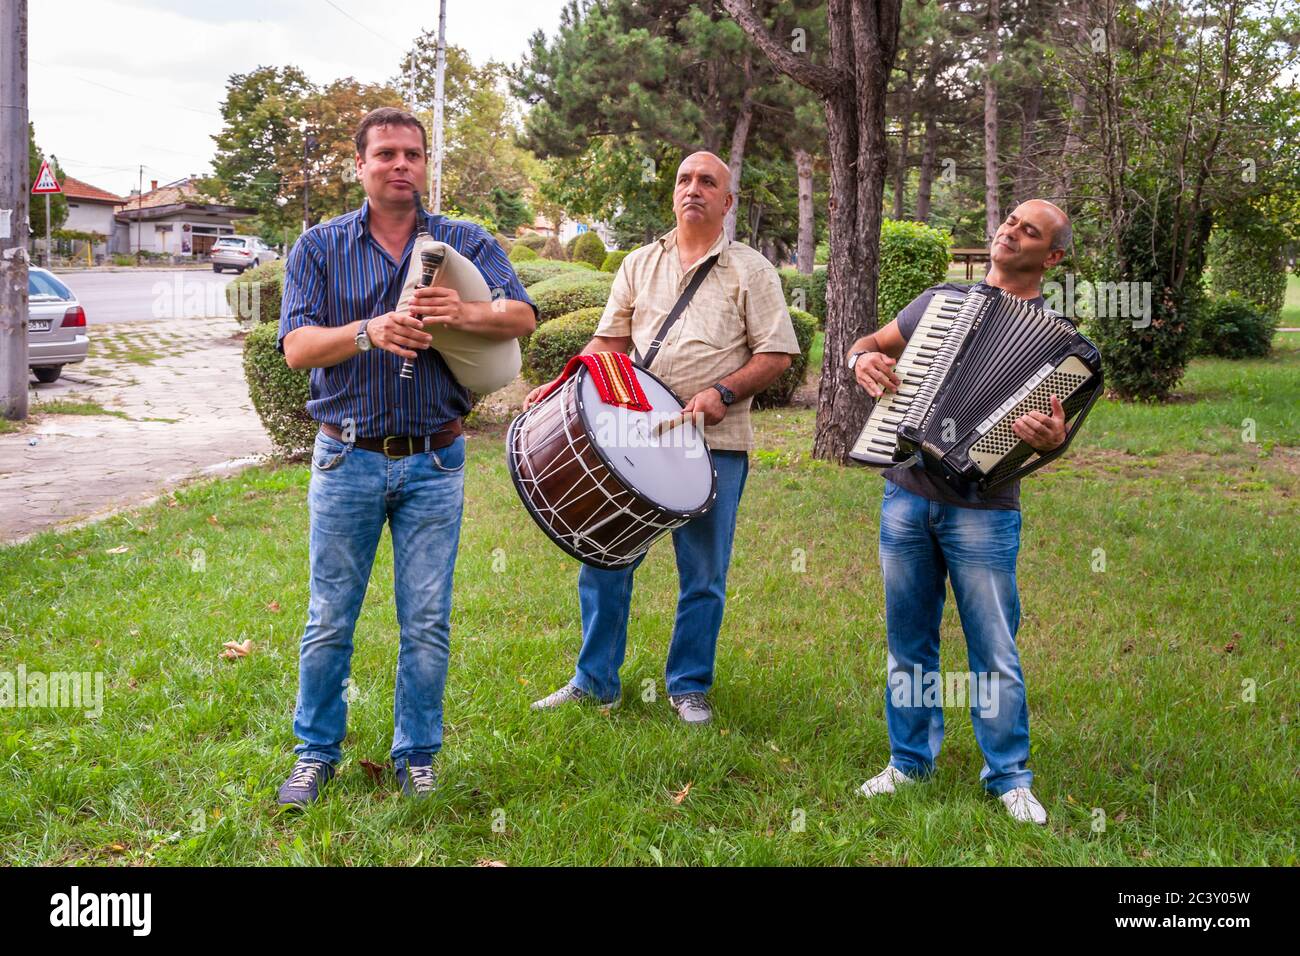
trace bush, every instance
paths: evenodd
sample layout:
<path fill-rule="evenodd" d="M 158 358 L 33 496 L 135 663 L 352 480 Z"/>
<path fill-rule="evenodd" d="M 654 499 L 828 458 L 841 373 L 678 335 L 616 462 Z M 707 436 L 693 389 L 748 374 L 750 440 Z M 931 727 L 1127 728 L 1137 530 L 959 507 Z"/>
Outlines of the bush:
<path fill-rule="evenodd" d="M 531 337 L 523 357 L 522 375 L 531 385 L 540 385 L 550 381 L 560 374 L 570 358 L 579 353 L 588 343 L 594 334 L 603 311 L 602 307 L 591 307 L 578 310 L 556 318 L 539 327 Z"/>
<path fill-rule="evenodd" d="M 308 415 L 305 406 L 310 396 L 309 371 L 289 369 L 284 357 L 277 349 L 278 323 L 264 321 L 258 323 L 246 337 L 243 350 L 243 364 L 250 397 L 257 413 L 277 450 L 290 455 L 312 447 L 318 426 Z"/>
<path fill-rule="evenodd" d="M 1235 293 L 1219 297 L 1210 297 L 1199 311 L 1200 351 L 1205 354 L 1231 359 L 1263 357 L 1269 354 L 1274 333 L 1277 327 L 1277 320 L 1243 296 Z"/>
<path fill-rule="evenodd" d="M 1232 230 L 1215 227 L 1210 239 L 1207 262 L 1211 291 L 1221 296 L 1237 294 L 1267 318 L 1279 321 L 1286 291 L 1285 234 L 1266 228 Z"/>
<path fill-rule="evenodd" d="M 127 267 L 136 265 L 134 256 L 123 254 L 113 254 L 111 258 L 114 265 L 121 267 Z"/>
<path fill-rule="evenodd" d="M 605 260 L 607 253 L 603 240 L 593 231 L 589 230 L 578 236 L 572 251 L 572 260 L 577 261 L 585 261 L 592 264 L 595 268 L 599 269 Z"/>
<path fill-rule="evenodd" d="M 577 233 L 564 243 L 564 248 L 566 259 L 573 261 L 573 256 L 574 248 L 581 233 Z"/>
<path fill-rule="evenodd" d="M 554 261 L 566 261 L 563 247 L 555 237 L 550 236 L 540 251 L 541 258 Z"/>
<path fill-rule="evenodd" d="M 540 255 L 536 251 L 521 241 L 517 241 L 512 247 L 508 253 L 508 257 L 511 262 L 523 262 L 540 259 Z"/>
<path fill-rule="evenodd" d="M 882 222 L 880 253 L 878 308 L 878 326 L 884 326 L 924 290 L 945 280 L 950 259 L 951 237 L 948 233 L 917 222 L 894 221 L 887 219 Z"/>
<path fill-rule="evenodd" d="M 790 314 L 801 354 L 794 358 L 790 366 L 776 381 L 754 396 L 753 407 L 758 409 L 788 406 L 796 390 L 802 385 L 807 370 L 810 353 L 818 325 L 817 318 L 806 311 L 791 309 Z"/>
<path fill-rule="evenodd" d="M 607 301 L 614 277 L 608 273 L 584 272 L 578 273 L 564 273 L 538 283 L 527 289 L 539 311 L 539 322 L 546 322 L 580 309 L 599 306 L 603 308 Z"/>
<path fill-rule="evenodd" d="M 600 267 L 600 271 L 610 273 L 617 273 L 618 270 L 624 258 L 628 255 L 628 251 L 618 250 L 614 250 L 607 253 Z"/>
<path fill-rule="evenodd" d="M 225 293 L 228 305 L 238 321 L 242 323 L 278 323 L 281 309 L 285 260 L 278 259 L 244 272 L 226 286 Z"/>
<path fill-rule="evenodd" d="M 558 275 L 575 273 L 584 274 L 589 271 L 589 266 L 585 263 L 579 264 L 538 258 L 533 260 L 516 263 L 514 269 L 520 281 L 524 286 L 528 287 Z"/>
<path fill-rule="evenodd" d="M 536 233 L 527 233 L 515 239 L 517 244 L 521 244 L 539 253 L 546 243 L 548 236 Z"/>
<path fill-rule="evenodd" d="M 803 274 L 792 268 L 783 268 L 778 270 L 781 280 L 784 297 L 788 307 L 810 313 L 823 324 L 826 317 L 827 269 L 817 269 L 810 275 Z"/>

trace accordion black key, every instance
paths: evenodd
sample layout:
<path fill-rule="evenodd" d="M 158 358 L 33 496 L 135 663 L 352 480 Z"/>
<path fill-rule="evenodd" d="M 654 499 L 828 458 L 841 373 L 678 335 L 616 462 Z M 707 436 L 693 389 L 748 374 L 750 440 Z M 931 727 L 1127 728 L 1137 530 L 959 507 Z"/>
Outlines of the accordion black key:
<path fill-rule="evenodd" d="M 854 460 L 881 467 L 916 457 L 926 470 L 963 492 L 974 486 L 984 494 L 1031 472 L 1064 453 L 1103 388 L 1101 358 L 1097 347 L 1064 318 L 994 289 L 985 289 L 959 298 L 936 294 L 894 369 L 903 387 L 878 401 L 851 455 Z M 1033 409 L 1050 414 L 1050 395 L 1060 398 L 1068 424 L 1063 445 L 1043 455 L 1014 435 L 1010 424 Z"/>

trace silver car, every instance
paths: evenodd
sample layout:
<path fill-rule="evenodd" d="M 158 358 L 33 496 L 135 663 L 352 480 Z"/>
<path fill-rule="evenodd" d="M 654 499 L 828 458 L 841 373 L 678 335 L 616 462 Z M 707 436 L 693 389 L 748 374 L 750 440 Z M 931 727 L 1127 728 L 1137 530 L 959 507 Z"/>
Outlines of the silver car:
<path fill-rule="evenodd" d="M 86 316 L 84 310 L 70 289 L 44 268 L 28 267 L 29 318 L 27 323 L 29 366 L 40 383 L 52 383 L 58 379 L 65 364 L 82 362 L 87 358 L 89 340 L 86 331 Z"/>
<path fill-rule="evenodd" d="M 279 254 L 259 238 L 250 236 L 229 236 L 218 239 L 211 251 L 212 271 L 219 273 L 227 269 L 233 269 L 240 275 L 245 269 L 252 268 L 279 258 Z"/>

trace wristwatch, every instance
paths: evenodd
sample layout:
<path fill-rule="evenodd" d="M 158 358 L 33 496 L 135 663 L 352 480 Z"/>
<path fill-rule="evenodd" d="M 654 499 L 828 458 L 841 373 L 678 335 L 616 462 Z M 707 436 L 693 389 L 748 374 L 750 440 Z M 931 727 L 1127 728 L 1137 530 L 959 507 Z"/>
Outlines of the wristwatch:
<path fill-rule="evenodd" d="M 862 355 L 868 354 L 870 350 L 862 350 L 851 354 L 848 365 L 850 371 L 852 372 L 856 370 L 856 363 Z"/>
<path fill-rule="evenodd" d="M 726 386 L 720 383 L 716 383 L 712 387 L 718 391 L 724 406 L 731 406 L 736 400 L 735 394 Z"/>
<path fill-rule="evenodd" d="M 373 343 L 369 337 L 367 329 L 369 320 L 365 320 L 356 335 L 355 340 L 358 350 L 362 352 L 370 350 Z"/>

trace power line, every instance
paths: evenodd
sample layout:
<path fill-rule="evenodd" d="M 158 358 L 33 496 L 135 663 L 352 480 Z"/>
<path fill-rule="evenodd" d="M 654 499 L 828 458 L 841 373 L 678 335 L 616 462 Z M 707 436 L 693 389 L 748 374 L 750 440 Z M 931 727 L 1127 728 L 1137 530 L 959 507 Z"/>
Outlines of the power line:
<path fill-rule="evenodd" d="M 85 83 L 125 96 L 173 109 L 188 111 L 202 115 L 221 117 L 221 113 L 213 111 L 189 107 L 178 104 L 166 102 L 126 91 L 89 79 L 67 70 L 62 67 L 57 67 L 32 58 L 30 62 L 59 72 Z"/>
<path fill-rule="evenodd" d="M 356 24 L 369 32 L 386 43 L 401 48 L 400 44 L 385 36 L 379 33 L 347 12 L 332 0 L 325 0 L 328 4 L 341 14 Z"/>

